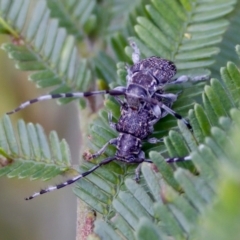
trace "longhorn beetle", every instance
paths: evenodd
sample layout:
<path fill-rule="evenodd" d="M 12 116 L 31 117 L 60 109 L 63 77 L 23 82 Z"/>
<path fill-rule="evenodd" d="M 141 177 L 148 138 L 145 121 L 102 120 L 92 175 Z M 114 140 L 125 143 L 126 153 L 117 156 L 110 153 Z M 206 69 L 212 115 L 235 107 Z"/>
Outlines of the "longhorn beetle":
<path fill-rule="evenodd" d="M 121 109 L 121 115 L 117 123 L 112 123 L 112 113 L 108 114 L 109 125 L 118 132 L 118 136 L 110 140 L 99 150 L 96 153 L 86 156 L 89 159 L 93 159 L 104 153 L 108 145 L 113 145 L 117 148 L 115 154 L 105 159 L 87 171 L 60 184 L 46 188 L 30 196 L 26 200 L 32 199 L 40 195 L 69 185 L 90 174 L 103 165 L 105 165 L 115 160 L 127 163 L 134 163 L 140 165 L 136 168 L 135 175 L 136 182 L 139 180 L 139 171 L 141 163 L 145 162 L 152 163 L 150 159 L 145 158 L 145 154 L 142 149 L 142 145 L 145 141 L 154 144 L 163 140 L 149 137 L 153 131 L 153 125 L 168 114 L 172 115 L 176 118 L 183 121 L 190 130 L 191 128 L 189 122 L 180 115 L 171 109 L 172 103 L 177 100 L 177 95 L 170 93 L 165 93 L 163 87 L 169 84 L 178 84 L 189 80 L 194 81 L 207 79 L 207 76 L 199 76 L 194 78 L 190 78 L 184 75 L 176 79 L 172 79 L 176 73 L 177 69 L 174 63 L 168 60 L 156 56 L 140 60 L 140 51 L 134 42 L 129 42 L 133 50 L 132 59 L 134 64 L 131 66 L 126 66 L 127 72 L 127 86 L 120 86 L 110 90 L 55 94 L 51 94 L 42 96 L 23 103 L 18 108 L 6 114 L 12 114 L 34 103 L 49 99 L 60 98 L 83 98 L 95 95 L 108 94 L 114 97 L 120 105 Z M 190 156 L 165 159 L 168 163 L 191 160 Z M 123 95 L 123 99 L 118 97 Z"/>

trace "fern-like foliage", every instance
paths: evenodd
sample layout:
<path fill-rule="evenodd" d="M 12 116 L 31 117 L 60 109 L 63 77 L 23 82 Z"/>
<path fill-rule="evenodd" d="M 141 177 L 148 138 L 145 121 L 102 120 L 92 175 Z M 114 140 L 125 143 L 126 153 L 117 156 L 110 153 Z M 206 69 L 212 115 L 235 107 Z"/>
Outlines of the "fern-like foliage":
<path fill-rule="evenodd" d="M 29 10 L 31 1 L 25 0 L 21 0 L 19 1 L 1 1 L 1 15 L 0 22 L 16 40 L 18 39 L 20 45 L 16 45 L 12 43 L 7 43 L 2 45 L 2 49 L 8 52 L 9 57 L 16 61 L 16 68 L 26 71 L 35 71 L 29 77 L 30 80 L 36 83 L 37 87 L 49 87 L 56 86 L 52 93 L 67 92 L 79 89 L 86 90 L 90 80 L 91 80 L 91 73 L 84 59 L 79 57 L 77 48 L 75 44 L 76 41 L 73 35 L 68 35 L 66 29 L 59 27 L 58 19 L 50 19 L 50 12 L 45 1 L 38 1 L 34 9 L 30 14 L 31 22 L 27 21 L 27 14 Z M 67 102 L 70 100 L 64 100 L 61 102 Z"/>
<path fill-rule="evenodd" d="M 209 74 L 207 70 L 202 69 L 211 65 L 219 51 L 217 47 L 229 23 L 224 17 L 233 10 L 236 0 L 226 1 L 221 0 L 205 1 L 204 0 L 184 1 L 153 0 L 145 6 L 143 1 L 68 1 L 38 1 L 33 12 L 29 11 L 31 2 L 27 0 L 14 1 L 0 0 L 0 23 L 3 30 L 19 41 L 20 45 L 8 43 L 1 46 L 16 63 L 16 67 L 22 70 L 36 71 L 28 77 L 40 87 L 56 86 L 52 92 L 83 91 L 87 89 L 92 76 L 96 76 L 109 86 L 126 85 L 126 74 L 123 63 L 119 63 L 115 69 L 116 61 L 130 61 L 131 49 L 127 47 L 123 50 L 127 43 L 126 39 L 130 34 L 141 50 L 143 57 L 155 55 L 172 60 L 176 63 L 180 74 L 194 75 Z M 229 110 L 238 106 L 239 90 L 239 71 L 233 63 L 229 63 L 221 72 L 224 86 L 217 79 L 212 79 L 210 86 L 205 86 L 202 98 L 203 106 L 196 104 L 194 99 L 200 96 L 205 84 L 186 83 L 185 85 L 166 89 L 166 91 L 181 93 L 173 109 L 185 117 L 190 108 L 189 116 L 193 130 L 193 134 L 179 121 L 177 130 L 175 120 L 169 115 L 157 124 L 153 136 L 158 138 L 168 135 L 164 140 L 164 144 L 154 147 L 147 145 L 144 148 L 155 164 L 159 172 L 151 166 L 143 163 L 140 185 L 131 180 L 135 167 L 119 163 L 112 163 L 103 167 L 77 183 L 74 189 L 75 194 L 103 216 L 104 221 L 96 221 L 95 232 L 103 239 L 166 239 L 170 236 L 177 239 L 182 239 L 194 236 L 199 233 L 205 226 L 198 226 L 197 222 L 202 213 L 215 194 L 216 181 L 219 175 L 215 167 L 219 162 L 218 158 L 227 155 L 222 148 L 234 117 Z M 23 177 L 24 169 L 29 173 L 25 176 L 35 178 L 34 166 L 43 165 L 47 173 L 41 172 L 38 178 L 47 179 L 65 171 L 70 168 L 69 163 L 63 164 L 65 159 L 70 159 L 66 145 L 50 139 L 50 147 L 46 147 L 46 140 L 40 127 L 31 128 L 24 133 L 19 141 L 21 152 L 17 151 L 16 142 L 13 137 L 13 131 L 4 125 L 10 125 L 8 118 L 4 116 L 2 126 L 5 136 L 0 142 L 2 147 L 1 154 L 6 158 L 7 166 L 0 170 L 4 174 Z M 99 116 L 89 127 L 91 138 L 90 149 L 95 152 L 109 140 L 117 135 L 108 125 L 107 112 L 112 111 L 115 122 L 120 116 L 119 105 L 109 97 L 105 102 L 105 108 L 99 111 Z M 81 45 L 84 41 L 95 54 L 95 45 L 101 46 L 101 51 L 92 59 L 86 60 L 79 57 L 77 44 Z M 161 154 L 173 156 L 184 156 L 190 153 L 194 163 L 180 163 L 173 166 L 166 164 Z M 124 6 L 125 10 L 122 14 L 124 20 L 116 34 L 111 24 L 106 24 L 108 17 L 114 24 Z M 100 162 L 104 157 L 114 155 L 115 151 L 114 147 L 109 147 L 103 156 L 95 161 Z M 92 167 L 94 163 L 84 162 L 80 169 L 81 173 Z M 110 46 L 112 47 L 113 57 L 104 51 Z M 118 14 L 114 14 L 105 6 L 113 6 Z M 32 21 L 27 22 L 27 12 L 31 15 Z M 26 147 L 28 137 L 32 146 Z M 97 37 L 107 35 L 98 42 Z M 81 6 L 87 6 L 85 12 Z M 21 127 L 21 132 L 27 127 Z M 194 176 L 199 172 L 201 176 Z M 25 157 L 26 161 L 21 160 Z"/>
<path fill-rule="evenodd" d="M 95 0 L 73 1 L 63 1 L 49 0 L 48 2 L 47 0 L 47 5 L 50 10 L 50 13 L 51 17 L 59 19 L 59 25 L 67 30 L 69 34 L 71 34 L 75 36 L 79 39 L 81 40 L 82 38 L 86 37 L 86 31 L 90 31 L 91 27 L 90 26 L 96 22 L 96 15 L 92 12 L 94 12 L 94 8 L 96 8 L 96 2 Z"/>
<path fill-rule="evenodd" d="M 216 62 L 215 64 L 211 66 L 211 71 L 213 76 L 218 78 L 220 77 L 219 72 L 219 67 L 224 66 L 225 66 L 229 58 L 233 61 L 238 61 L 238 56 L 235 54 L 234 49 L 232 46 L 239 44 L 239 40 L 237 34 L 234 34 L 238 31 L 240 19 L 239 15 L 240 9 L 240 3 L 238 0 L 237 3 L 235 7 L 233 12 L 230 14 L 229 19 L 231 23 L 228 28 L 226 32 L 223 34 L 221 43 L 218 46 L 221 50 L 220 54 L 216 55 L 215 58 Z"/>
<path fill-rule="evenodd" d="M 16 137 L 11 123 L 9 117 L 5 116 L 1 119 L 0 126 L 0 140 L 1 144 L 0 153 L 2 157 L 1 160 L 1 165 L 5 167 L 0 168 L 0 176 L 6 175 L 9 177 L 13 177 L 37 179 L 48 180 L 71 169 L 71 159 L 69 147 L 65 140 L 59 141 L 57 134 L 54 131 L 50 133 L 48 141 L 42 127 L 39 124 L 35 125 L 31 123 L 26 125 L 21 119 L 18 123 L 18 136 Z"/>
<path fill-rule="evenodd" d="M 136 20 L 135 16 L 138 15 L 146 15 L 146 13 L 143 6 L 149 2 L 145 0 L 136 0 L 130 1 L 124 0 L 122 1 L 114 0 L 112 11 L 113 17 L 113 19 L 109 28 L 110 33 L 116 34 L 114 33 L 119 32 L 120 32 L 125 35 L 130 36 L 134 34 L 134 30 L 133 26 L 136 24 Z"/>
<path fill-rule="evenodd" d="M 213 136 L 216 143 L 219 144 L 219 142 L 228 141 L 225 146 L 219 145 L 224 147 L 218 150 L 223 152 L 223 155 L 217 160 L 220 161 L 218 175 L 218 184 L 215 189 L 218 197 L 215 200 L 212 207 L 203 214 L 200 219 L 200 223 L 195 232 L 195 235 L 199 235 L 199 239 L 227 239 L 229 235 L 233 232 L 235 233 L 233 238 L 237 239 L 239 235 L 239 231 L 238 227 L 240 220 L 239 208 L 237 204 L 239 200 L 239 191 L 236 189 L 239 188 L 239 149 L 238 145 L 239 139 L 239 121 L 240 117 L 239 110 L 233 109 L 230 112 L 232 120 L 232 125 L 230 131 L 230 133 L 224 136 L 221 128 L 220 132 L 219 129 L 214 129 L 214 133 Z M 222 117 L 220 120 L 223 126 L 229 125 L 225 123 L 230 120 Z M 217 140 L 215 139 L 220 136 L 222 140 Z M 213 144 L 209 142 L 208 145 L 210 148 Z M 218 151 L 214 149 L 214 154 Z"/>
<path fill-rule="evenodd" d="M 226 14 L 232 11 L 233 5 L 236 1 L 231 1 L 227 3 L 223 1 L 212 1 L 211 3 L 199 1 L 184 2 L 153 0 L 151 5 L 147 5 L 146 10 L 150 17 L 150 19 L 145 17 L 138 17 L 137 20 L 138 23 L 135 27 L 136 33 L 141 41 L 136 41 L 140 47 L 144 56 L 148 56 L 157 55 L 172 60 L 176 63 L 179 70 L 206 67 L 213 63 L 211 57 L 219 52 L 219 49 L 213 46 L 221 41 L 221 37 L 229 23 L 221 18 Z M 216 9 L 216 3 L 218 7 Z"/>
<path fill-rule="evenodd" d="M 118 239 L 114 229 L 117 228 L 118 232 L 127 239 L 134 239 L 134 232 L 139 231 L 137 235 L 139 239 L 145 239 L 152 232 L 156 232 L 156 239 L 161 239 L 162 231 L 166 235 L 183 238 L 188 235 L 189 236 L 194 229 L 199 212 L 203 211 L 204 204 L 209 203 L 212 199 L 214 186 L 210 177 L 214 176 L 212 172 L 207 168 L 214 167 L 214 161 L 211 166 L 208 162 L 215 157 L 208 156 L 205 152 L 195 161 L 198 171 L 206 177 L 206 179 L 197 178 L 182 170 L 177 171 L 176 179 L 173 178 L 174 173 L 171 167 L 165 163 L 164 159 L 160 157 L 158 152 L 150 155 L 161 173 L 161 177 L 155 173 L 147 166 L 143 166 L 142 170 L 144 177 L 143 185 L 137 185 L 132 181 L 128 179 L 124 181 L 130 169 L 122 173 L 122 169 L 116 166 L 107 168 L 101 172 L 96 172 L 95 176 L 91 176 L 88 183 L 79 182 L 75 192 L 81 199 L 85 200 L 91 198 L 93 202 L 87 203 L 110 219 L 115 216 L 108 226 L 103 221 L 96 225 L 96 232 L 104 239 L 110 235 L 110 239 Z M 206 87 L 204 92 L 203 99 L 205 110 L 199 105 L 194 105 L 194 110 L 190 112 L 189 117 L 194 130 L 194 136 L 180 124 L 179 127 L 182 132 L 182 135 L 175 131 L 170 131 L 169 136 L 165 140 L 165 144 L 169 152 L 170 156 L 183 156 L 187 155 L 189 151 L 197 151 L 198 145 L 203 143 L 205 138 L 211 135 L 211 126 L 219 126 L 218 119 L 223 116 L 229 116 L 229 110 L 236 106 L 234 103 L 239 95 L 235 95 L 235 100 L 229 96 L 219 81 L 212 79 L 210 87 Z M 210 33 L 211 31 L 220 28 L 222 33 L 227 25 L 227 21 L 220 21 L 219 25 L 214 21 L 205 22 L 207 18 L 203 20 L 199 17 L 195 17 L 197 24 L 192 24 L 196 29 L 201 26 L 204 32 L 202 36 L 197 35 L 199 45 L 193 41 L 193 45 L 200 51 L 206 47 L 204 46 L 215 44 L 209 40 L 215 35 Z M 108 140 L 114 136 L 112 131 L 106 128 L 107 114 L 104 109 L 100 114 L 100 120 L 98 119 L 91 128 L 91 132 L 94 140 L 92 149 L 96 150 Z M 188 98 L 185 101 L 180 98 L 177 104 L 182 107 L 178 109 L 174 105 L 175 111 L 182 112 L 185 105 L 186 112 L 191 106 L 192 102 L 189 104 L 189 98 L 193 92 L 197 95 L 190 87 L 188 92 L 182 96 Z M 168 198 L 168 194 L 161 188 L 164 181 L 160 181 L 162 176 L 168 184 L 180 192 L 185 191 L 187 195 L 186 197 L 179 197 L 170 190 L 170 200 Z M 197 66 L 204 66 L 213 62 L 207 57 L 212 54 L 205 52 L 205 56 L 201 55 Z M 108 110 L 113 111 L 113 115 L 117 119 L 119 115 L 113 102 L 107 101 L 106 106 Z M 191 55 L 192 51 L 194 56 L 190 57 L 192 62 L 197 55 L 199 57 L 197 53 L 191 50 L 191 38 L 188 42 L 189 50 L 186 43 L 185 53 Z M 163 131 L 169 121 L 163 119 L 156 127 L 155 134 L 159 131 Z M 231 95 L 238 89 L 237 84 L 233 85 L 223 77 L 227 87 L 231 85 Z M 164 227 L 159 230 L 151 220 L 162 220 Z M 162 199 L 170 201 L 175 200 L 171 207 L 166 207 Z M 162 206 L 158 212 L 150 210 L 158 203 Z M 224 3 L 222 7 L 218 7 L 220 12 L 230 11 L 232 7 L 226 10 Z M 191 68 L 197 65 L 189 65 L 186 58 L 186 66 L 182 65 L 183 69 Z M 105 155 L 112 155 L 115 151 L 109 148 Z M 143 228 L 146 224 L 149 228 L 144 235 L 140 235 L 144 232 Z M 147 45 L 153 46 L 145 41 L 145 46 L 142 46 L 143 52 Z M 89 168 L 88 164 L 84 164 L 83 171 Z M 208 7 L 204 5 L 195 9 L 205 9 Z M 200 161 L 205 168 L 201 167 L 196 163 Z M 195 188 L 202 188 L 200 192 L 195 192 Z M 207 40 L 204 44 L 204 33 L 207 36 Z M 117 181 L 113 182 L 114 176 L 118 176 Z M 210 187 L 204 187 L 208 180 Z M 137 222 L 142 218 L 147 218 L 142 222 Z M 135 38 L 134 40 L 141 46 L 141 43 Z M 220 38 L 216 38 L 216 43 L 220 42 Z M 187 185 L 188 180 L 191 182 L 191 186 Z M 223 72 L 232 71 L 227 68 Z M 162 218 L 157 218 L 154 216 L 165 216 Z M 193 169 L 188 163 L 187 168 Z M 156 53 L 151 53 L 144 56 L 148 56 Z M 123 73 L 120 68 L 119 75 Z M 237 72 L 236 66 L 233 72 Z M 178 164 L 182 167 L 185 164 Z M 136 191 L 140 195 L 135 195 Z M 169 208 L 173 211 L 169 213 Z M 170 214 L 167 218 L 165 214 Z M 218 14 L 211 18 L 214 19 Z M 208 5 L 209 9 L 213 8 Z M 198 208 L 197 212 L 194 207 Z M 184 231 L 179 226 L 183 227 Z"/>
<path fill-rule="evenodd" d="M 159 171 L 152 169 L 150 165 L 146 164 L 142 165 L 142 172 L 144 179 L 142 185 L 137 184 L 131 179 L 127 178 L 124 182 L 124 186 L 113 199 L 112 206 L 116 214 L 107 226 L 105 222 L 99 221 L 95 224 L 95 231 L 103 239 L 110 235 L 109 239 L 121 239 L 121 235 L 128 239 L 147 239 L 150 235 L 154 239 L 166 239 L 170 236 L 179 239 L 191 238 L 203 239 L 198 236 L 217 236 L 222 235 L 216 230 L 219 226 L 215 225 L 215 231 L 208 226 L 216 221 L 223 227 L 225 238 L 229 232 L 226 226 L 217 220 L 222 216 L 217 207 L 220 206 L 222 212 L 228 214 L 228 221 L 232 221 L 226 225 L 234 229 L 235 224 L 231 218 L 233 216 L 239 222 L 239 214 L 231 209 L 229 214 L 223 204 L 227 204 L 226 193 L 230 188 L 239 186 L 239 154 L 237 138 L 239 140 L 239 120 L 240 112 L 236 108 L 239 100 L 240 72 L 234 63 L 229 62 L 227 66 L 221 69 L 221 74 L 224 85 L 217 79 L 212 79 L 210 85 L 205 87 L 203 95 L 203 107 L 197 104 L 193 107 L 195 108 L 189 112 L 189 118 L 194 130 L 194 141 L 192 135 L 180 121 L 179 126 L 181 134 L 175 131 L 171 131 L 165 140 L 168 150 L 173 156 L 185 154 L 187 149 L 190 150 L 194 165 L 196 166 L 200 175 L 196 176 L 189 172 L 175 166 L 178 170 L 174 171 L 157 152 L 151 152 L 150 156 Z M 220 190 L 220 196 L 214 209 L 209 212 L 209 214 L 205 214 L 205 210 L 207 205 L 212 203 L 213 199 Z M 230 186 L 222 181 L 223 188 L 217 187 L 218 179 L 223 179 L 226 174 L 228 178 Z M 218 165 L 228 169 L 219 171 Z M 235 201 L 239 200 L 238 194 L 236 194 Z M 234 203 L 233 209 L 239 207 Z M 202 224 L 198 225 L 199 217 Z M 79 181 L 77 188 L 82 185 Z M 231 139 L 234 132 L 235 139 Z M 109 204 L 109 197 L 105 202 Z M 184 192 L 184 194 L 179 195 L 179 192 Z M 231 176 L 231 170 L 235 175 Z M 102 205 L 105 199 L 102 199 Z M 211 219 L 207 219 L 210 215 Z M 232 193 L 234 196 L 234 189 Z"/>

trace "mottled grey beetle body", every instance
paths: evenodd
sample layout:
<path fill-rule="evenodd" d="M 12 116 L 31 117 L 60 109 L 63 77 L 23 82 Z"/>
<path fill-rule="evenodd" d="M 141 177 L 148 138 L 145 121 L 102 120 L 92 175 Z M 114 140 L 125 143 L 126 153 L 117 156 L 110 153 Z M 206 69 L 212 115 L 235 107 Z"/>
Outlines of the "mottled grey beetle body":
<path fill-rule="evenodd" d="M 141 74 L 148 74 L 152 76 L 158 82 L 154 85 L 159 85 L 168 83 L 175 75 L 177 71 L 176 65 L 171 61 L 159 57 L 153 56 L 139 61 L 129 68 L 129 70 L 134 76 L 134 73 L 141 72 Z"/>
<path fill-rule="evenodd" d="M 114 97 L 119 103 L 121 107 L 121 115 L 117 123 L 112 123 L 112 114 L 108 113 L 109 126 L 116 130 L 119 135 L 115 138 L 111 139 L 94 154 L 85 154 L 85 158 L 90 159 L 96 158 L 104 153 L 108 145 L 113 145 L 117 148 L 114 156 L 108 157 L 87 171 L 79 175 L 60 184 L 42 190 L 25 199 L 28 200 L 40 195 L 66 186 L 73 183 L 97 170 L 100 166 L 105 165 L 115 160 L 121 161 L 127 163 L 134 163 L 139 164 L 143 162 L 153 163 L 150 159 L 145 158 L 145 154 L 142 149 L 143 142 L 156 143 L 161 142 L 161 139 L 149 138 L 153 130 L 154 124 L 169 113 L 175 117 L 183 121 L 190 130 L 192 126 L 177 113 L 171 109 L 172 103 L 177 100 L 177 95 L 170 93 L 165 93 L 163 87 L 167 84 L 177 84 L 189 80 L 188 76 L 182 76 L 174 80 L 172 79 L 176 73 L 177 69 L 174 63 L 168 60 L 157 57 L 151 57 L 140 60 L 140 52 L 135 43 L 131 42 L 131 46 L 134 50 L 132 56 L 134 64 L 127 68 L 127 86 L 120 86 L 110 90 L 86 92 L 66 93 L 46 95 L 26 102 L 22 104 L 14 110 L 7 114 L 11 114 L 20 110 L 33 103 L 49 99 L 58 98 L 82 98 L 100 94 L 108 94 Z M 165 161 L 170 163 L 180 161 L 186 161 L 191 160 L 190 156 L 179 158 L 170 158 Z M 136 180 L 139 180 L 139 167 L 137 167 L 136 174 Z M 199 76 L 197 79 L 205 79 Z M 119 96 L 125 96 L 120 100 Z"/>

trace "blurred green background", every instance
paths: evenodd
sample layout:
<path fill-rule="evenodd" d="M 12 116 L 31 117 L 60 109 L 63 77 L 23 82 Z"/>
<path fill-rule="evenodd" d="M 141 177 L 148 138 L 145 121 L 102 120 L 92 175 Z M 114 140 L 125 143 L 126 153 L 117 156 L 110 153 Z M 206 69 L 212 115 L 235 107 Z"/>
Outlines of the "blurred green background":
<path fill-rule="evenodd" d="M 34 240 L 59 239 L 57 240 L 75 239 L 76 219 L 76 199 L 70 187 L 42 196 L 31 201 L 25 201 L 24 198 L 41 189 L 60 182 L 65 179 L 59 177 L 48 182 L 34 181 L 30 181 L 27 179 L 9 179 L 5 177 L 0 177 L 0 190 L 1 194 L 0 201 L 1 210 L 0 217 L 0 240 L 22 240 L 29 239 Z M 22 118 L 27 122 L 38 123 L 42 125 L 47 136 L 52 129 L 57 131 L 60 139 L 65 138 L 70 145 L 72 157 L 74 160 L 73 164 L 77 165 L 80 145 L 80 135 L 78 113 L 75 103 L 71 103 L 65 106 L 58 106 L 55 101 L 47 101 L 32 106 L 11 116 L 16 127 L 16 120 Z M 13 109 L 22 102 L 46 93 L 47 92 L 40 89 L 36 89 L 34 84 L 26 80 L 28 76 L 26 72 L 22 72 L 15 69 L 14 62 L 9 59 L 4 51 L 0 49 L 0 68 L 1 72 L 0 77 L 1 84 L 0 95 L 0 112 L 1 116 L 8 111 Z M 5 36 L 0 36 L 0 44 L 12 40 Z"/>

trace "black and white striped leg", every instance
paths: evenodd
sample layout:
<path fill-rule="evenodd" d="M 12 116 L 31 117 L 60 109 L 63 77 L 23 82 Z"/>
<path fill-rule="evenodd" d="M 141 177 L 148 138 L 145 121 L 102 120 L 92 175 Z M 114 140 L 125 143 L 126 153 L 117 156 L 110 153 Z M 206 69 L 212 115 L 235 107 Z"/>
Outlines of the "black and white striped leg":
<path fill-rule="evenodd" d="M 142 164 L 140 163 L 135 170 L 135 175 L 134 179 L 138 184 L 140 180 L 141 166 Z"/>
<path fill-rule="evenodd" d="M 164 98 L 170 100 L 170 102 L 175 102 L 177 100 L 178 94 L 170 94 L 172 93 L 160 94 L 156 93 L 156 95 L 162 98 Z"/>
<path fill-rule="evenodd" d="M 99 150 L 95 153 L 89 156 L 89 159 L 93 159 L 98 157 L 104 153 L 108 145 L 116 145 L 118 141 L 118 140 L 119 139 L 115 138 L 110 140 L 105 144 L 104 145 L 100 150 Z"/>
<path fill-rule="evenodd" d="M 56 190 L 67 186 L 90 174 L 96 170 L 103 165 L 105 165 L 111 162 L 116 158 L 114 157 L 108 157 L 95 166 L 89 170 L 75 177 L 55 186 L 51 186 L 36 193 L 24 199 L 26 200 L 30 200 L 40 195 Z"/>
<path fill-rule="evenodd" d="M 165 111 L 173 116 L 177 119 L 182 121 L 187 127 L 188 129 L 192 130 L 192 127 L 190 123 L 184 118 L 179 114 L 174 111 L 170 108 L 168 107 L 164 104 L 160 104 L 160 107 L 165 110 Z"/>
<path fill-rule="evenodd" d="M 147 102 L 151 103 L 153 106 L 153 110 L 156 117 L 158 117 L 158 119 L 160 119 L 159 114 L 159 112 L 162 112 L 158 108 L 163 109 L 169 114 L 173 116 L 177 119 L 183 121 L 183 122 L 188 128 L 188 129 L 192 130 L 192 127 L 188 121 L 179 114 L 174 111 L 170 108 L 161 102 L 158 101 L 158 100 L 146 97 L 139 97 L 139 99 L 140 99 Z"/>
<path fill-rule="evenodd" d="M 149 159 L 144 159 L 146 158 L 140 160 L 136 160 L 136 163 L 140 163 L 139 164 L 135 170 L 135 175 L 134 179 L 138 184 L 140 180 L 141 166 L 143 162 L 152 163 L 154 163 Z M 133 161 L 132 163 L 134 163 Z"/>
<path fill-rule="evenodd" d="M 124 101 L 117 96 L 115 97 L 114 97 L 116 101 L 117 101 L 120 106 L 122 106 L 124 103 Z"/>
<path fill-rule="evenodd" d="M 84 98 L 95 95 L 99 95 L 108 94 L 114 96 L 116 96 L 125 95 L 124 88 L 115 88 L 117 89 L 109 90 L 96 91 L 88 92 L 84 92 L 68 93 L 64 93 L 54 94 L 44 95 L 34 99 L 27 101 L 23 103 L 18 107 L 12 111 L 11 111 L 6 114 L 12 114 L 19 111 L 32 104 L 38 102 L 51 99 L 70 98 Z"/>
<path fill-rule="evenodd" d="M 140 51 L 135 42 L 130 40 L 129 39 L 129 43 L 132 49 L 133 49 L 132 56 L 132 60 L 134 64 L 137 64 L 140 60 Z M 126 75 L 127 82 L 131 82 L 132 81 L 132 77 L 133 73 L 131 70 L 131 67 L 127 64 L 126 63 L 125 68 L 127 71 L 127 77 Z"/>
<path fill-rule="evenodd" d="M 170 164 L 173 163 L 182 162 L 189 161 L 193 160 L 191 158 L 191 156 L 187 156 L 183 157 L 178 157 L 170 158 L 166 158 L 165 161 Z M 141 168 L 142 163 L 140 163 L 135 170 L 135 175 L 134 179 L 138 184 L 140 180 L 140 176 Z M 150 159 L 145 159 L 141 162 L 144 162 L 153 163 Z"/>
<path fill-rule="evenodd" d="M 138 63 L 140 60 L 140 51 L 139 49 L 134 41 L 129 40 L 130 45 L 133 50 L 132 56 L 132 60 L 134 64 Z"/>
<path fill-rule="evenodd" d="M 183 76 L 180 76 L 176 79 L 175 79 L 171 82 L 168 84 L 179 84 L 189 81 L 194 82 L 201 81 L 205 81 L 210 79 L 210 76 L 209 75 L 205 75 L 193 76 L 181 75 Z"/>

